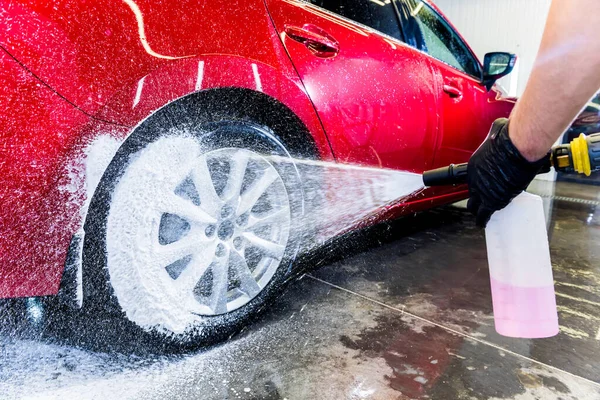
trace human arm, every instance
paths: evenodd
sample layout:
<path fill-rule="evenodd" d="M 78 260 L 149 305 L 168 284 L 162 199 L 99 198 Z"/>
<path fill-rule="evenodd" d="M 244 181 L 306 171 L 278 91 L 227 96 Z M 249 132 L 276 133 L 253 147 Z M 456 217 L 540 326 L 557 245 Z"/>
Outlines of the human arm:
<path fill-rule="evenodd" d="M 600 23 L 600 0 L 553 0 L 539 51 L 529 80 L 523 95 L 515 107 L 509 121 L 504 120 L 495 122 L 489 137 L 475 153 L 469 162 L 467 172 L 470 195 L 468 209 L 476 215 L 477 226 L 485 226 L 494 212 L 501 209 L 526 188 L 544 164 L 543 160 L 551 147 L 569 126 L 592 96 L 600 89 L 600 39 L 596 30 Z"/>
<path fill-rule="evenodd" d="M 543 157 L 560 136 L 565 132 L 586 104 L 600 88 L 600 35 L 598 31 L 600 24 L 600 0 L 553 0 L 538 54 L 524 93 L 517 103 L 510 118 L 509 133 L 512 142 L 528 161 L 536 161 Z"/>

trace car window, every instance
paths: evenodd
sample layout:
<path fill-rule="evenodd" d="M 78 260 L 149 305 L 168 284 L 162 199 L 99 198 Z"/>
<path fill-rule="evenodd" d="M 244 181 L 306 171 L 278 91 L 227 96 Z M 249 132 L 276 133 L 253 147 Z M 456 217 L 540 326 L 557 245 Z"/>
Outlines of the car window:
<path fill-rule="evenodd" d="M 309 2 L 344 17 L 374 29 L 399 40 L 403 40 L 398 18 L 392 0 L 309 0 Z"/>
<path fill-rule="evenodd" d="M 402 17 L 405 31 L 408 38 L 407 43 L 421 50 L 461 71 L 478 78 L 481 78 L 481 70 L 478 62 L 468 49 L 466 45 L 442 17 L 426 3 L 416 0 L 404 0 Z"/>

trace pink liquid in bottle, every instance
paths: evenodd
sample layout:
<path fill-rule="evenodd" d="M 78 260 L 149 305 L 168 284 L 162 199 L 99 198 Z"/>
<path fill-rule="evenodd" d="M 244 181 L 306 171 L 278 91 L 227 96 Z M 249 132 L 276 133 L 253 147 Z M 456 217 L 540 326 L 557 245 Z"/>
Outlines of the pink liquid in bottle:
<path fill-rule="evenodd" d="M 526 338 L 542 338 L 556 335 L 559 330 L 548 239 L 542 201 L 540 197 L 527 193 L 523 193 L 518 196 L 504 209 L 495 213 L 486 227 L 486 238 L 495 325 L 496 331 L 503 336 Z"/>

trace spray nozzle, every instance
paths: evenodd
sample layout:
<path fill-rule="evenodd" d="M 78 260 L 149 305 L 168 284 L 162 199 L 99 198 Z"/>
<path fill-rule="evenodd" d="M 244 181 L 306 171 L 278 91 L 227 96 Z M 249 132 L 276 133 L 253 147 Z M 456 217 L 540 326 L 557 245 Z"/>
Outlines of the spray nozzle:
<path fill-rule="evenodd" d="M 427 171 L 423 173 L 423 181 L 426 186 L 439 186 L 457 184 L 463 184 L 467 182 L 467 162 L 462 164 L 452 164 L 447 167 L 438 168 L 433 170 Z"/>

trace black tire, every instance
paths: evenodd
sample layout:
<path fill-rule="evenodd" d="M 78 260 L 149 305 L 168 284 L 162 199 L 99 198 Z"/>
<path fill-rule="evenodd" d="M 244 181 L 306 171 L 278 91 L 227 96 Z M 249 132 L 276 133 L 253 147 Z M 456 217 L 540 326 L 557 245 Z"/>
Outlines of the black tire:
<path fill-rule="evenodd" d="M 306 128 L 287 108 L 276 123 L 270 123 L 277 113 L 269 99 L 269 112 L 265 112 L 264 105 L 252 105 L 242 101 L 235 101 L 224 104 L 215 103 L 215 99 L 222 99 L 222 93 L 212 93 L 190 95 L 160 109 L 136 128 L 119 149 L 104 174 L 91 200 L 84 230 L 83 261 L 84 309 L 86 315 L 109 314 L 119 328 L 133 331 L 147 342 L 183 349 L 211 344 L 228 338 L 243 328 L 253 319 L 257 317 L 282 290 L 294 271 L 293 264 L 301 244 L 300 225 L 304 210 L 304 198 L 300 176 L 293 162 L 272 163 L 282 179 L 289 199 L 291 218 L 290 234 L 284 254 L 274 275 L 265 287 L 245 305 L 226 313 L 203 317 L 186 328 L 184 332 L 176 333 L 154 327 L 140 326 L 130 320 L 122 309 L 113 287 L 107 265 L 107 224 L 113 191 L 130 164 L 144 148 L 161 138 L 180 135 L 193 135 L 206 151 L 227 148 L 247 149 L 260 154 L 280 156 L 291 160 L 293 156 L 314 156 L 314 146 L 301 140 L 306 133 Z M 283 141 L 282 136 L 295 139 Z M 281 126 L 281 121 L 289 122 Z M 296 129 L 295 134 L 289 130 Z"/>

